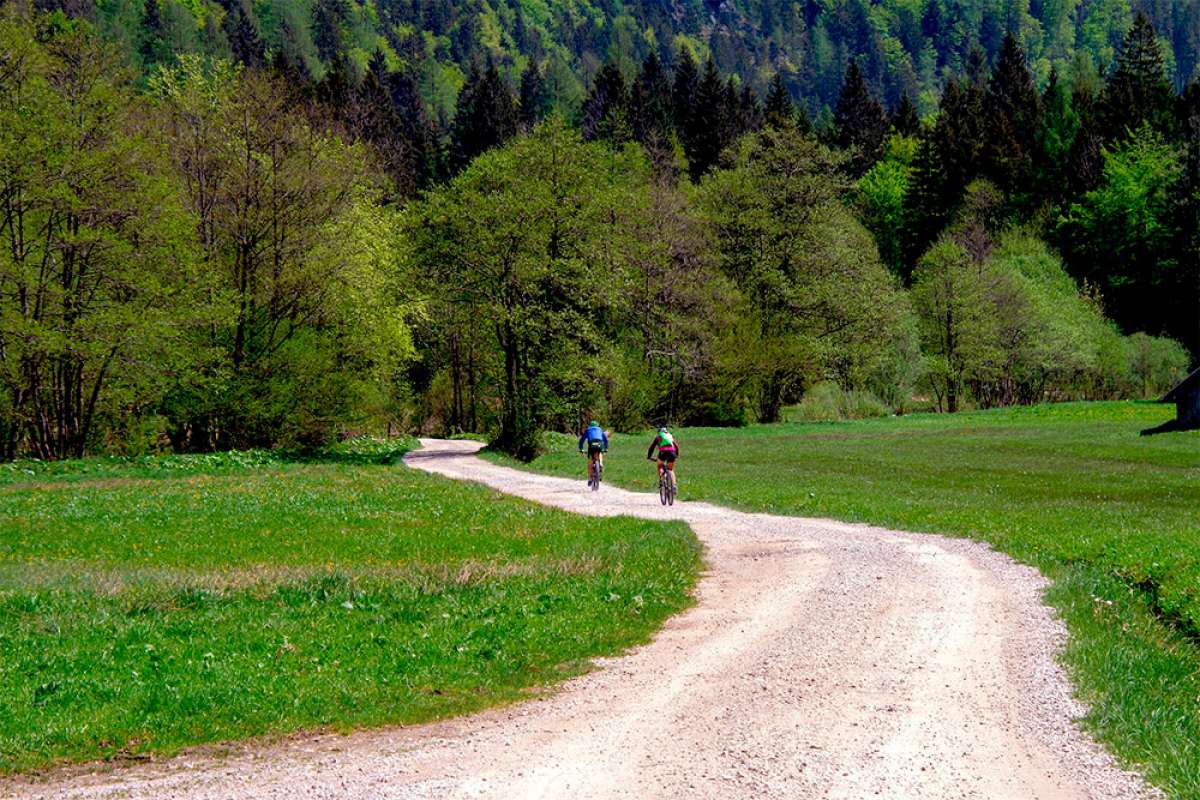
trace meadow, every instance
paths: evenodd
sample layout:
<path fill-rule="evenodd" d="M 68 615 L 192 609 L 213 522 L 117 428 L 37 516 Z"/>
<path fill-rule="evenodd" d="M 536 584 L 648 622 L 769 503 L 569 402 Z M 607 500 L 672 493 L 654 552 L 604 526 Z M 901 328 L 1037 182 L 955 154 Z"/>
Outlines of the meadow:
<path fill-rule="evenodd" d="M 412 441 L 391 441 L 303 455 L 265 452 L 9 464 L 0 469 L 0 738 L 0 773 L 34 770 L 65 761 L 171 753 L 185 746 L 302 731 L 421 722 L 518 699 L 588 668 L 589 660 L 646 640 L 667 616 L 688 605 L 699 563 L 699 546 L 686 526 L 621 519 L 585 519 L 420 473 L 395 463 Z"/>
<path fill-rule="evenodd" d="M 1042 570 L 1054 583 L 1047 597 L 1065 618 L 1072 635 L 1063 657 L 1080 692 L 1093 706 L 1086 724 L 1127 762 L 1142 764 L 1153 781 L 1176 797 L 1200 797 L 1200 509 L 1200 431 L 1141 437 L 1139 431 L 1165 421 L 1174 409 L 1156 404 L 1116 402 L 1050 405 L 944 415 L 927 414 L 846 422 L 777 424 L 735 429 L 682 429 L 675 432 L 682 450 L 678 469 L 681 499 L 701 499 L 745 510 L 865 522 L 900 529 L 978 538 Z M 629 489 L 653 491 L 655 467 L 644 459 L 651 435 L 614 435 L 605 480 Z M 571 437 L 549 436 L 548 451 L 531 466 L 540 471 L 583 479 L 583 462 Z"/>

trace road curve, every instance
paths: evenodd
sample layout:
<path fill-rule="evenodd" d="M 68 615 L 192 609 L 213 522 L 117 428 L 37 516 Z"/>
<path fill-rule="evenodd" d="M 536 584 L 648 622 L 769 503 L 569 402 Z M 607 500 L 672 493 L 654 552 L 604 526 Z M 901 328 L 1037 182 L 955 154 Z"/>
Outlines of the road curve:
<path fill-rule="evenodd" d="M 490 464 L 476 457 L 477 443 L 428 440 L 406 459 L 408 465 L 583 514 L 685 520 L 704 543 L 709 570 L 698 585 L 696 607 L 670 620 L 652 642 L 575 679 L 548 697 L 443 723 L 338 736 L 304 737 L 265 747 L 246 746 L 224 756 L 186 755 L 165 762 L 108 771 L 60 774 L 38 783 L 0 783 L 0 795 L 24 798 L 460 798 L 900 798 L 1129 798 L 1158 796 L 1135 775 L 1122 771 L 1071 722 L 1083 712 L 1054 658 L 1065 632 L 1041 601 L 1041 576 L 978 543 L 827 521 L 741 513 L 702 503 L 679 503 L 665 510 L 654 497 L 608 487 L 591 494 L 580 481 L 534 475 Z"/>

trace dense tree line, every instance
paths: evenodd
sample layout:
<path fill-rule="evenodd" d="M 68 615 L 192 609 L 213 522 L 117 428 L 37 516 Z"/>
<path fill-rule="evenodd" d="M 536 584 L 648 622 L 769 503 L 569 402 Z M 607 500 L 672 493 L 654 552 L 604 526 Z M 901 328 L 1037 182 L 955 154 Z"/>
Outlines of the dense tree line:
<path fill-rule="evenodd" d="M 390 66 L 403 65 L 418 83 L 435 119 L 445 123 L 451 118 L 458 89 L 474 63 L 493 63 L 513 86 L 530 61 L 546 71 L 552 102 L 577 114 L 587 88 L 605 63 L 614 63 L 629 78 L 638 64 L 651 54 L 668 63 L 682 45 L 702 64 L 711 57 L 721 73 L 734 74 L 763 95 L 776 74 L 813 119 L 835 107 L 847 59 L 859 59 L 866 85 L 891 109 L 907 94 L 924 114 L 935 109 L 946 79 L 968 72 L 975 49 L 992 65 L 999 58 L 1005 33 L 1013 33 L 1027 54 L 1038 85 L 1043 85 L 1051 72 L 1106 74 L 1137 11 L 1145 13 L 1166 46 L 1172 84 L 1179 90 L 1195 76 L 1200 57 L 1200 0 L 1144 1 L 1092 0 L 1082 3 L 958 0 L 849 0 L 789 2 L 782 0 L 677 0 L 671 4 L 646 0 L 588 0 L 551 4 L 514 0 L 263 0 L 37 0 L 41 8 L 59 8 L 91 20 L 134 61 L 148 67 L 185 52 L 232 58 L 254 68 L 277 57 L 298 72 L 318 79 L 344 59 L 361 75 L 375 51 L 383 48 Z"/>
<path fill-rule="evenodd" d="M 517 80 L 494 61 L 473 60 L 447 120 L 428 104 L 422 78 L 382 46 L 363 62 L 346 49 L 360 7 L 318 0 L 312 25 L 283 14 L 277 22 L 318 54 L 300 59 L 267 45 L 250 5 L 229 5 L 219 19 L 229 57 L 184 53 L 143 37 L 135 57 L 104 40 L 103 24 L 10 2 L 0 10 L 0 428 L 4 456 L 64 457 L 90 451 L 311 445 L 365 427 L 488 432 L 509 452 L 532 456 L 545 428 L 572 429 L 588 414 L 629 429 L 653 420 L 715 424 L 772 421 L 814 385 L 831 383 L 897 411 L 927 400 L 943 410 L 1082 397 L 1148 396 L 1163 389 L 1187 367 L 1191 356 L 1173 338 L 1197 345 L 1200 90 L 1175 91 L 1149 19 L 1136 19 L 1104 80 L 1082 68 L 1038 82 L 1017 36 L 1000 37 L 992 66 L 985 50 L 974 48 L 926 118 L 907 94 L 889 108 L 865 58 L 848 59 L 828 111 L 814 120 L 778 72 L 759 93 L 684 42 L 672 52 L 599 64 L 573 107 L 562 102 L 564 74 L 530 58 Z M 179 15 L 162 4 L 140 8 L 137 31 L 170 30 Z"/>

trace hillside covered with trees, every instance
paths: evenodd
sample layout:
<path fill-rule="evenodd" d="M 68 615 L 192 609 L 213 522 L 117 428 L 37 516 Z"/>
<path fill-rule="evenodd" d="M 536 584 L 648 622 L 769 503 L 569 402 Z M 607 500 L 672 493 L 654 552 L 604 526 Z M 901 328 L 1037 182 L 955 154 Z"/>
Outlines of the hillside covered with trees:
<path fill-rule="evenodd" d="M 1030 6 L 844 5 L 656 5 L 381 3 L 44 2 L 6 2 L 0 18 L 0 456 L 54 458 L 106 451 L 315 445 L 365 427 L 489 432 L 505 450 L 531 457 L 545 428 L 572 429 L 588 414 L 625 429 L 656 420 L 717 424 L 772 421 L 816 384 L 833 384 L 863 412 L 912 409 L 916 395 L 944 411 L 1073 398 L 1149 396 L 1169 385 L 1200 352 L 1200 85 L 1195 83 L 1194 2 L 1134 16 L 1127 5 Z"/>

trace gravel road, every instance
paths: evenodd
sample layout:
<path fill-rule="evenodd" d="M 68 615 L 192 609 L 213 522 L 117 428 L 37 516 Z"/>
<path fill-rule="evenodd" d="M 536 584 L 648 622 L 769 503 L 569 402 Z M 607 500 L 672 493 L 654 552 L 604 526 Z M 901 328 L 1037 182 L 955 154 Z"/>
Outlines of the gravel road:
<path fill-rule="evenodd" d="M 275 745 L 240 746 L 218 756 L 206 751 L 154 763 L 103 770 L 86 767 L 35 782 L 0 782 L 0 796 L 62 798 L 494 798 L 970 798 L 1129 798 L 1158 796 L 1135 775 L 1123 771 L 1071 721 L 1083 713 L 1055 659 L 1065 631 L 1040 599 L 1045 583 L 1037 573 L 977 543 L 826 521 L 741 513 L 697 502 L 662 508 L 655 497 L 606 487 L 591 494 L 583 482 L 533 475 L 489 464 L 475 457 L 476 442 L 430 441 L 406 460 L 412 466 L 584 514 L 685 520 L 704 543 L 709 570 L 698 585 L 696 607 L 670 620 L 650 644 L 611 660 L 545 698 L 442 723 L 340 736 L 299 737 Z"/>

